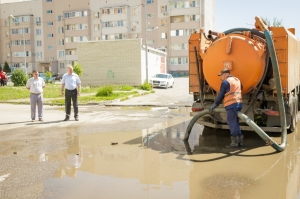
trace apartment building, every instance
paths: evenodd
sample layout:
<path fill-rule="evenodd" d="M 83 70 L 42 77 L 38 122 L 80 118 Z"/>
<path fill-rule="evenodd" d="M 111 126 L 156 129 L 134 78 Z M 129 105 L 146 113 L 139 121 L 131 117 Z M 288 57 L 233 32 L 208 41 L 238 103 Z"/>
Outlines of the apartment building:
<path fill-rule="evenodd" d="M 142 38 L 144 45 L 146 40 L 148 46 L 167 52 L 167 71 L 175 75 L 179 74 L 183 75 L 188 73 L 188 40 L 191 33 L 203 26 L 206 30 L 213 29 L 214 23 L 214 0 L 199 0 L 191 1 L 183 0 L 179 1 L 159 0 L 66 0 L 29 0 L 20 2 L 16 0 L 2 0 L 0 6 L 0 21 L 1 25 L 0 38 L 0 63 L 8 62 L 12 68 L 26 68 L 30 72 L 34 69 L 41 71 L 48 71 L 63 73 L 67 64 L 71 64 L 78 59 L 77 52 L 77 42 L 99 40 L 112 40 L 138 38 Z"/>

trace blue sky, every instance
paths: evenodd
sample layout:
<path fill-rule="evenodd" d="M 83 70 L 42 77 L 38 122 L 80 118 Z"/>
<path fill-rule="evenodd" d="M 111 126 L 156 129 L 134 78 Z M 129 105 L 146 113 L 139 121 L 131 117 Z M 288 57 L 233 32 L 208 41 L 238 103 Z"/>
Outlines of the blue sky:
<path fill-rule="evenodd" d="M 289 28 L 293 27 L 296 28 L 296 35 L 299 40 L 300 38 L 300 0 L 252 0 L 248 1 L 244 0 L 215 0 L 215 31 L 223 32 L 224 31 L 233 28 L 243 27 L 246 28 L 253 28 L 255 20 L 254 19 L 257 15 L 262 17 L 267 18 L 272 22 L 274 17 L 281 20 L 284 27 Z"/>

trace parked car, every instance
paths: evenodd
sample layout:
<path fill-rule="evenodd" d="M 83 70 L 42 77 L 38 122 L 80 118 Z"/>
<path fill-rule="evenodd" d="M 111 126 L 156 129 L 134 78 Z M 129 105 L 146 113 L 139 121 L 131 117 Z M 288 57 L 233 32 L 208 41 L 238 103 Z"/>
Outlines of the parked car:
<path fill-rule="evenodd" d="M 39 77 L 43 78 L 45 82 L 47 82 L 47 78 L 45 74 L 46 73 L 39 73 Z M 48 80 L 49 83 L 55 83 L 55 78 L 54 77 L 50 77 Z"/>
<path fill-rule="evenodd" d="M 166 88 L 166 89 L 170 87 L 173 88 L 174 86 L 174 79 L 171 74 L 164 73 L 160 73 L 155 75 L 150 79 L 150 85 L 151 83 L 152 87 L 162 87 Z"/>
<path fill-rule="evenodd" d="M 59 82 L 62 78 L 63 74 L 57 73 L 56 73 L 51 76 L 55 78 L 55 80 L 59 80 Z"/>

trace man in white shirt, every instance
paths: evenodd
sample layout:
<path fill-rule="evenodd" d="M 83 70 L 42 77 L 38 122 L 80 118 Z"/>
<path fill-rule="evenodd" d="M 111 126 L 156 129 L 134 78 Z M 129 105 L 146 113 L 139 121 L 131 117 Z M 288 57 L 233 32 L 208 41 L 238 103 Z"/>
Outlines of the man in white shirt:
<path fill-rule="evenodd" d="M 79 76 L 75 73 L 73 71 L 73 67 L 70 65 L 68 65 L 67 68 L 67 73 L 63 75 L 62 80 L 61 92 L 62 96 L 65 96 L 65 106 L 66 116 L 64 120 L 64 121 L 68 121 L 70 117 L 71 109 L 71 99 L 73 104 L 74 110 L 74 117 L 77 122 L 79 120 L 78 115 L 78 96 L 80 96 L 81 88 L 81 82 Z M 65 94 L 64 92 L 65 89 Z"/>
<path fill-rule="evenodd" d="M 45 88 L 45 84 L 44 79 L 38 76 L 38 72 L 35 70 L 33 70 L 32 74 L 33 76 L 27 82 L 26 87 L 29 91 L 30 89 L 30 97 L 31 111 L 31 115 L 32 123 L 35 119 L 36 115 L 36 105 L 38 105 L 38 115 L 39 121 L 43 121 L 43 89 Z"/>

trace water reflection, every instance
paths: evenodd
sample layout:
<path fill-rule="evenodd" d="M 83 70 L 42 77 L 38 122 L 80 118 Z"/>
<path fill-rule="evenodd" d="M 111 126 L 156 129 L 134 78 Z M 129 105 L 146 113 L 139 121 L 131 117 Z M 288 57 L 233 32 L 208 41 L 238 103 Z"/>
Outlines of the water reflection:
<path fill-rule="evenodd" d="M 226 198 L 244 198 L 248 199 L 257 198 L 296 198 L 300 187 L 300 158 L 299 153 L 300 149 L 299 138 L 297 132 L 288 135 L 288 149 L 281 153 L 274 152 L 274 149 L 267 145 L 254 133 L 245 133 L 245 148 L 230 151 L 224 147 L 229 140 L 229 131 L 206 129 L 199 125 L 195 126 L 188 142 L 183 142 L 182 139 L 188 122 L 184 122 L 164 129 L 165 124 L 158 124 L 151 129 L 140 131 L 112 132 L 70 137 L 67 141 L 69 146 L 67 150 L 61 151 L 54 154 L 47 154 L 30 157 L 34 161 L 40 162 L 51 161 L 61 161 L 61 166 L 54 175 L 52 179 L 48 180 L 44 185 L 46 189 L 56 193 L 55 198 L 156 198 L 189 198 L 194 199 L 203 198 L 207 199 Z M 117 141 L 118 145 L 109 145 L 113 141 Z M 276 135 L 274 139 L 281 139 Z"/>

